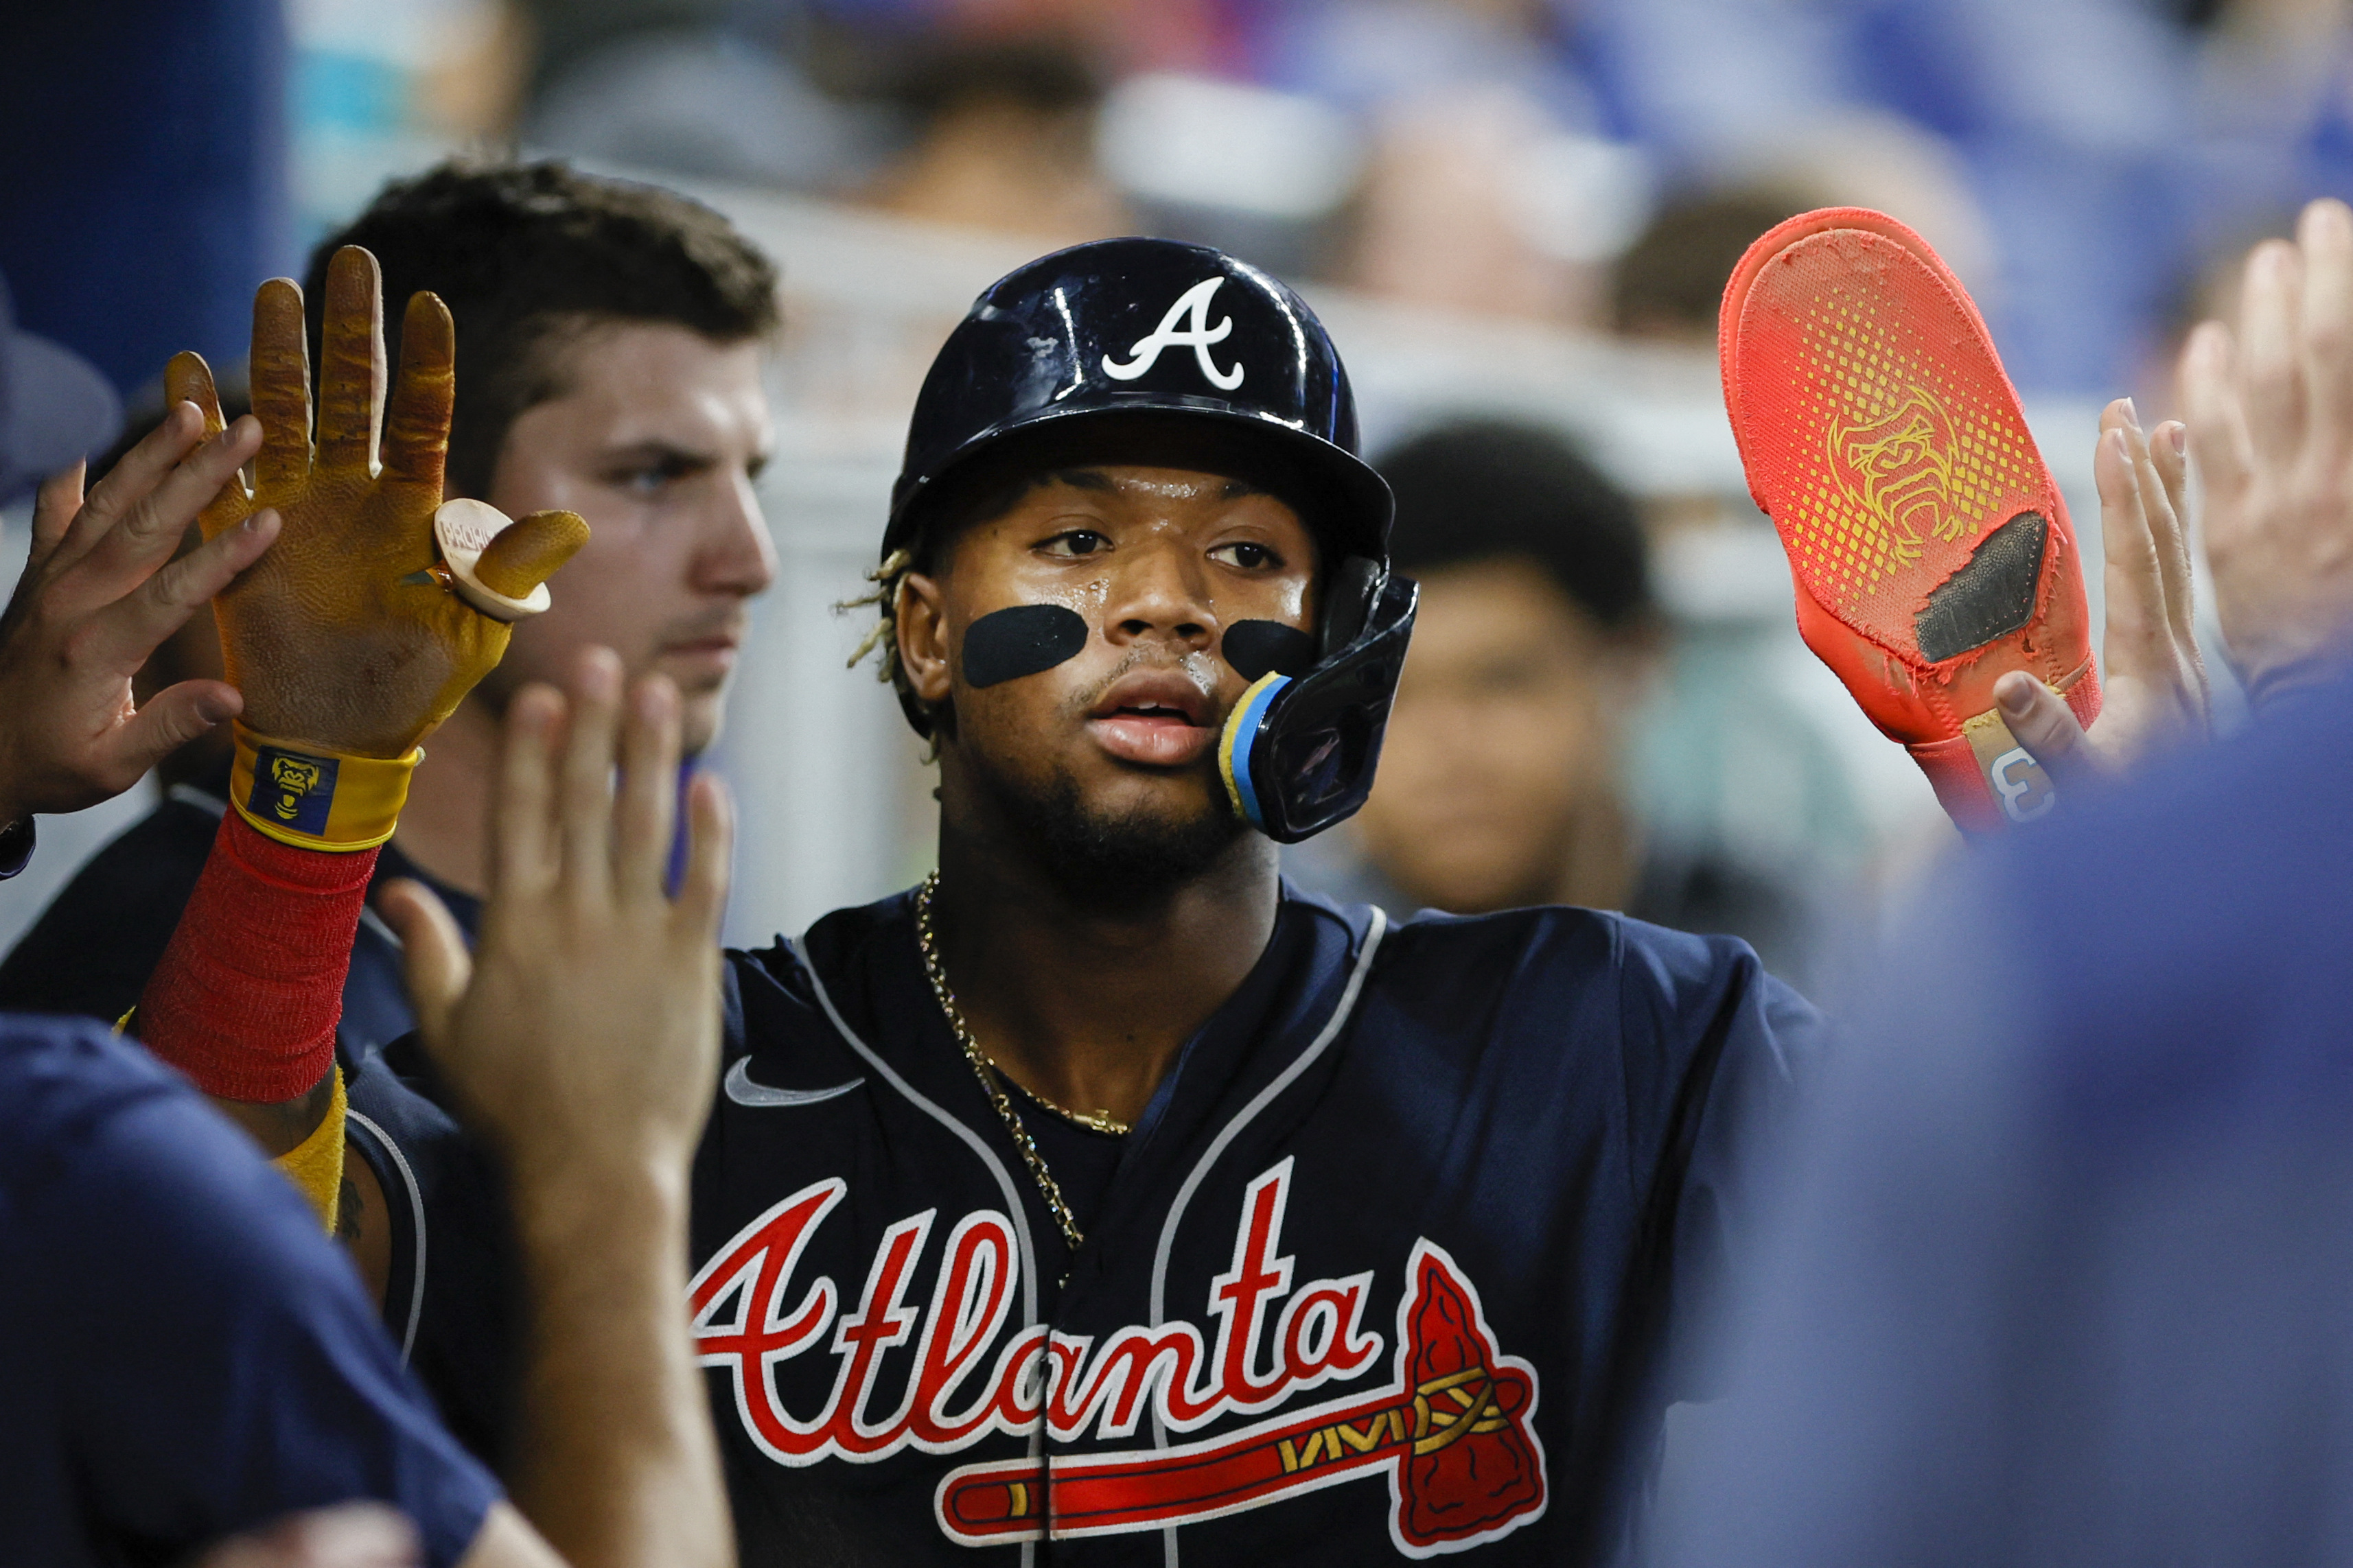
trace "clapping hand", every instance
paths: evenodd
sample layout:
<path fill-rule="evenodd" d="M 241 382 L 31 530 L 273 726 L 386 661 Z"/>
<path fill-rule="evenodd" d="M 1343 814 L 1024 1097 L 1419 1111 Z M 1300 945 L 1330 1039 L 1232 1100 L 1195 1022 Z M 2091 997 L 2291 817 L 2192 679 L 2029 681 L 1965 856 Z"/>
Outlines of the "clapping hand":
<path fill-rule="evenodd" d="M 2012 671 L 1996 683 L 1995 694 L 2010 731 L 2063 790 L 2071 779 L 2116 772 L 2152 749 L 2205 737 L 2209 721 L 2209 679 L 2194 634 L 2191 560 L 2188 543 L 2185 426 L 2170 421 L 2144 435 L 2129 399 L 2118 399 L 2105 409 L 2094 465 L 2101 505 L 2105 620 L 2103 651 L 2103 708 L 2097 726 L 2087 733 L 2063 699 L 2023 671 Z"/>
<path fill-rule="evenodd" d="M 522 1173 L 559 1166 L 576 1173 L 635 1177 L 657 1170 L 680 1182 L 708 1113 L 718 1068 L 720 917 L 724 900 L 730 836 L 723 795 L 715 778 L 699 775 L 688 792 L 689 845 L 686 873 L 675 900 L 664 888 L 677 802 L 681 699 L 666 677 L 644 679 L 624 695 L 619 660 L 608 649 L 585 651 L 568 693 L 528 685 L 510 702 L 494 810 L 491 884 L 479 944 L 472 955 L 446 911 L 418 883 L 396 882 L 385 895 L 385 913 L 402 931 L 422 1037 L 475 1123 L 490 1133 Z"/>
<path fill-rule="evenodd" d="M 156 647 L 269 549 L 280 526 L 275 511 L 248 509 L 213 531 L 204 548 L 173 560 L 186 530 L 261 445 L 261 426 L 249 417 L 225 430 L 184 402 L 85 495 L 79 465 L 44 484 L 35 507 L 29 560 L 0 623 L 0 826 L 31 815 L 84 810 L 128 789 L 167 753 L 241 711 L 239 692 L 217 680 L 184 681 L 135 706 L 132 679 Z"/>

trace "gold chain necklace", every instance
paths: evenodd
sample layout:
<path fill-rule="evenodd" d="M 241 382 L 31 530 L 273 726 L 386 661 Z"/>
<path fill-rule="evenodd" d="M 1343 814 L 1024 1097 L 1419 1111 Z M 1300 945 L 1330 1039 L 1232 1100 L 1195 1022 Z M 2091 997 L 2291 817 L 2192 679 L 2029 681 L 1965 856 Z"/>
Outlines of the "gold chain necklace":
<path fill-rule="evenodd" d="M 981 1049 L 948 985 L 939 956 L 932 914 L 939 875 L 935 869 L 921 884 L 914 905 L 918 947 L 930 987 L 963 1053 L 1021 1155 L 1034 1183 L 1073 1254 L 1083 1241 L 1067 1200 L 1005 1089 L 1003 1071 Z M 1125 1136 L 1133 1126 L 1102 1112 L 1074 1112 L 1025 1088 L 1024 1091 L 1044 1108 L 1082 1128 L 1115 1136 Z"/>

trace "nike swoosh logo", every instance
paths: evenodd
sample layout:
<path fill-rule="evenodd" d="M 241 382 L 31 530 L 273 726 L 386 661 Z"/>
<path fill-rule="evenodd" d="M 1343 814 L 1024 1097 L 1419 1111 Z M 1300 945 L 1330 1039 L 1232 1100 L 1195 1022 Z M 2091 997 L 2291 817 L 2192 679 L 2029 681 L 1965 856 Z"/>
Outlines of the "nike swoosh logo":
<path fill-rule="evenodd" d="M 861 1086 L 865 1080 L 862 1076 L 837 1085 L 811 1089 L 779 1089 L 754 1083 L 748 1076 L 748 1058 L 738 1058 L 724 1075 L 723 1088 L 726 1098 L 737 1104 L 752 1108 L 804 1106 L 818 1103 L 849 1093 Z"/>

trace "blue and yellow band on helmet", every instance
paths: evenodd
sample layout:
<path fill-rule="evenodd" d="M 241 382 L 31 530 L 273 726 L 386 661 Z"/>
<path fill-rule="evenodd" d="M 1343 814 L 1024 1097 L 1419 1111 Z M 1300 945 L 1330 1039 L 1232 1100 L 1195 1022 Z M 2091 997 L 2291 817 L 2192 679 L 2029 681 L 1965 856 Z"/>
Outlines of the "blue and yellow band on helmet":
<path fill-rule="evenodd" d="M 394 831 L 421 747 L 403 758 L 391 760 L 341 755 L 253 735 L 240 724 L 234 727 L 235 748 L 230 802 L 248 824 L 268 837 L 298 847 L 343 852 L 364 850 L 383 844 Z"/>
<path fill-rule="evenodd" d="M 1235 811 L 1250 826 L 1264 830 L 1265 819 L 1250 774 L 1250 754 L 1268 707 L 1292 678 L 1271 671 L 1252 684 L 1229 716 L 1220 739 L 1219 752 L 1219 771 Z"/>

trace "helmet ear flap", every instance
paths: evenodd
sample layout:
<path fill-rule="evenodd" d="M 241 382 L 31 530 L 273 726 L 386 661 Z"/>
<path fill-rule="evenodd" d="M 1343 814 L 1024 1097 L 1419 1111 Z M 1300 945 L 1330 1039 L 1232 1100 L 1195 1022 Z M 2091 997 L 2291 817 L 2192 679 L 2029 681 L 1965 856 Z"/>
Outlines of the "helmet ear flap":
<path fill-rule="evenodd" d="M 1350 555 L 1341 562 L 1326 589 L 1320 632 L 1321 657 L 1329 659 L 1362 634 L 1388 574 L 1382 563 L 1362 555 Z"/>
<path fill-rule="evenodd" d="M 1323 620 L 1326 637 L 1345 637 L 1297 676 L 1277 670 L 1260 675 L 1228 718 L 1219 752 L 1219 769 L 1231 805 L 1243 820 L 1279 843 L 1300 842 L 1356 813 L 1368 795 L 1418 605 L 1418 585 L 1362 558 L 1352 558 L 1335 575 L 1335 595 Z M 1230 632 L 1270 623 L 1240 622 Z"/>

